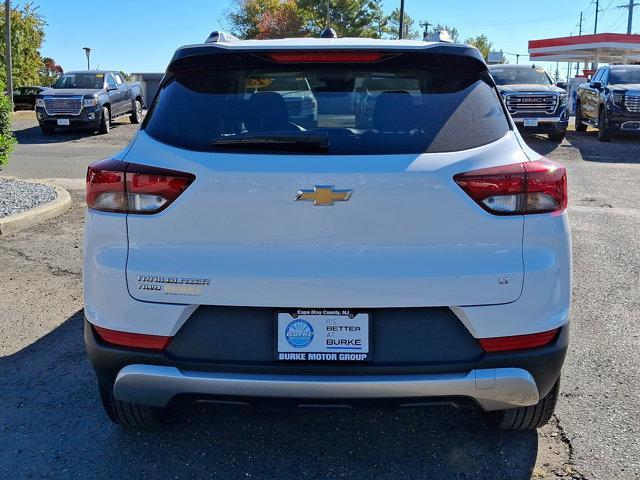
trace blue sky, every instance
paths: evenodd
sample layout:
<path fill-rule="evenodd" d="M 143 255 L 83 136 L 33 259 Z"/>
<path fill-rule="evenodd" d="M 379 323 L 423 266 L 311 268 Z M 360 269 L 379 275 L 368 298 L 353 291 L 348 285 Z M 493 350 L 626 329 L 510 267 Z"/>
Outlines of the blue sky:
<path fill-rule="evenodd" d="M 105 2 L 88 2 L 84 0 L 35 0 L 48 23 L 42 55 L 52 57 L 66 70 L 86 68 L 86 58 L 82 46 L 92 47 L 92 67 L 123 70 L 129 72 L 162 72 L 176 47 L 185 44 L 202 42 L 211 31 L 223 27 L 224 13 L 233 2 L 225 0 L 183 0 L 179 2 L 164 0 L 109 0 Z M 580 11 L 584 11 L 584 33 L 593 33 L 595 4 L 593 0 L 472 0 L 443 2 L 439 0 L 405 0 L 406 11 L 417 20 L 457 26 L 462 39 L 484 33 L 494 44 L 494 48 L 513 53 L 527 54 L 527 40 L 577 34 L 577 24 Z M 600 15 L 598 32 L 626 32 L 627 11 L 615 8 L 625 0 L 601 0 L 600 8 L 604 10 Z M 640 6 L 636 11 L 633 33 L 640 33 Z M 399 5 L 399 1 L 383 0 L 385 10 L 390 11 Z M 543 65 L 551 71 L 556 65 Z M 508 56 L 510 63 L 515 63 L 515 57 Z M 529 61 L 526 57 L 521 57 L 521 63 Z M 566 65 L 559 70 L 566 73 Z"/>

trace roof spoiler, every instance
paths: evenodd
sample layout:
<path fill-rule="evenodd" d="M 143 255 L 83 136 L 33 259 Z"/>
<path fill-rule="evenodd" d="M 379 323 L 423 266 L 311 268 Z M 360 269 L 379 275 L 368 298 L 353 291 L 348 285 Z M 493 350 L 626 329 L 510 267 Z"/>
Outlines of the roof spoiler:
<path fill-rule="evenodd" d="M 332 48 L 301 49 L 294 46 L 265 49 L 256 48 L 254 43 L 248 43 L 240 39 L 236 42 L 228 41 L 213 40 L 206 43 L 195 45 L 188 45 L 177 49 L 166 70 L 167 75 L 166 80 L 178 71 L 187 69 L 204 68 L 217 63 L 216 56 L 231 54 L 237 55 L 250 54 L 255 62 L 258 58 L 255 54 L 264 53 L 284 52 L 291 53 L 316 51 L 320 52 L 341 50 Z M 373 51 L 394 54 L 437 54 L 458 56 L 477 63 L 481 70 L 485 71 L 487 67 L 482 55 L 476 47 L 460 44 L 449 44 L 441 42 L 439 43 L 425 43 L 420 49 L 413 46 L 408 48 L 396 47 L 390 48 L 382 46 L 376 49 L 362 49 L 366 51 Z M 347 51 L 361 50 L 357 48 L 352 48 Z"/>
<path fill-rule="evenodd" d="M 222 31 L 213 31 L 205 41 L 204 43 L 234 42 L 239 40 L 237 37 L 228 32 Z"/>

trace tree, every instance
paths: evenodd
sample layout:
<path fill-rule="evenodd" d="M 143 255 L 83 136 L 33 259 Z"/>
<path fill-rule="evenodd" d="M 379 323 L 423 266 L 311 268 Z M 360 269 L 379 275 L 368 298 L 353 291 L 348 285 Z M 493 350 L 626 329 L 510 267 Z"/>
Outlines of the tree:
<path fill-rule="evenodd" d="M 306 22 L 302 12 L 299 8 L 295 0 L 285 0 L 280 2 L 276 2 L 272 9 L 263 12 L 257 23 L 258 32 L 255 38 L 263 39 L 274 38 L 283 38 L 299 36 L 306 34 Z"/>
<path fill-rule="evenodd" d="M 296 36 L 317 36 L 327 25 L 327 2 L 317 0 L 239 0 L 235 6 L 225 12 L 224 22 L 234 34 L 242 38 L 278 38 Z M 364 37 L 381 38 L 388 33 L 389 17 L 382 11 L 382 0 L 329 0 L 329 25 L 342 37 Z"/>
<path fill-rule="evenodd" d="M 329 15 L 330 25 L 340 37 L 361 37 L 382 38 L 386 21 L 382 15 L 381 1 L 371 0 L 329 0 Z M 297 4 L 303 12 L 308 22 L 307 26 L 310 33 L 315 34 L 320 32 L 326 27 L 327 3 L 323 1 L 313 0 L 297 0 Z"/>
<path fill-rule="evenodd" d="M 39 84 L 45 86 L 49 86 L 53 84 L 64 72 L 63 68 L 55 62 L 55 60 L 49 57 L 45 57 L 42 59 L 42 63 L 39 74 L 40 77 Z"/>
<path fill-rule="evenodd" d="M 405 12 L 403 22 L 403 38 L 408 39 L 420 39 L 420 32 L 414 29 L 415 20 L 410 15 Z M 388 25 L 388 32 L 391 38 L 397 38 L 399 30 L 400 18 L 400 13 L 399 8 L 395 8 L 389 16 Z"/>
<path fill-rule="evenodd" d="M 390 29 L 389 24 L 390 20 L 390 16 L 384 14 L 382 7 L 382 0 L 372 0 L 375 4 L 373 22 L 372 20 L 371 28 L 374 33 L 374 38 L 381 38 L 388 34 Z M 396 36 L 398 30 L 396 27 Z"/>
<path fill-rule="evenodd" d="M 11 36 L 13 79 L 14 86 L 35 85 L 39 83 L 42 64 L 42 60 L 39 52 L 45 35 L 44 30 L 45 22 L 32 3 L 26 3 L 21 9 L 17 7 L 11 9 Z M 0 81 L 6 84 L 6 71 L 4 54 L 0 58 Z M 0 34 L 0 51 L 5 52 L 5 36 Z M 4 16 L 0 17 L 0 31 L 4 32 L 5 25 Z"/>
<path fill-rule="evenodd" d="M 4 92 L 5 88 L 4 82 L 0 80 L 0 171 L 2 166 L 7 163 L 16 142 L 13 132 L 12 125 L 12 110 L 9 98 Z"/>
<path fill-rule="evenodd" d="M 491 50 L 493 44 L 489 40 L 487 36 L 483 34 L 478 36 L 474 38 L 469 38 L 464 42 L 477 48 L 482 54 L 485 60 L 488 60 L 488 55 Z"/>
<path fill-rule="evenodd" d="M 278 7 L 280 0 L 240 0 L 236 3 L 234 8 L 230 9 L 225 12 L 225 21 L 229 26 L 232 32 L 239 37 L 244 39 L 255 38 L 260 34 L 258 24 L 265 13 Z"/>

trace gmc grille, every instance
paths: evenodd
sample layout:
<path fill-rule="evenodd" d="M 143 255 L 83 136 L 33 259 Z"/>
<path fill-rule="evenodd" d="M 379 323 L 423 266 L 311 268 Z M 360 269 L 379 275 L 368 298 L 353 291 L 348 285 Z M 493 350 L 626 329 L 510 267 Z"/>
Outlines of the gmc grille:
<path fill-rule="evenodd" d="M 640 113 L 640 94 L 633 93 L 635 94 L 625 94 L 625 105 L 626 109 L 630 112 L 636 113 Z"/>
<path fill-rule="evenodd" d="M 54 97 L 44 98 L 45 111 L 50 115 L 79 115 L 82 109 L 82 104 L 83 96 L 74 96 L 72 97 Z"/>
<path fill-rule="evenodd" d="M 538 113 L 552 114 L 556 109 L 558 101 L 558 96 L 554 94 L 511 94 L 506 96 L 506 104 L 510 113 L 529 113 L 533 112 Z"/>

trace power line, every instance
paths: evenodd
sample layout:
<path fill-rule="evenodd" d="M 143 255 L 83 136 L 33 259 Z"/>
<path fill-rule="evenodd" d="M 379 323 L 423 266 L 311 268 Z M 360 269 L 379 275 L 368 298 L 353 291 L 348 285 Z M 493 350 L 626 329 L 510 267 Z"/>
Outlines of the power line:
<path fill-rule="evenodd" d="M 610 0 L 609 4 L 603 9 L 601 10 L 603 13 L 607 11 L 608 11 L 611 6 L 611 5 L 613 2 L 613 0 Z"/>
<path fill-rule="evenodd" d="M 524 54 L 505 52 L 503 51 L 502 53 L 509 55 L 515 56 L 516 58 L 516 64 L 519 64 L 519 58 L 522 56 L 529 56 L 529 54 Z"/>
<path fill-rule="evenodd" d="M 607 27 L 606 31 L 615 31 L 620 25 L 624 20 L 625 14 L 623 11 L 616 20 Z"/>
<path fill-rule="evenodd" d="M 574 18 L 574 14 L 570 15 L 564 16 L 534 20 L 521 20 L 507 22 L 495 23 L 475 24 L 477 23 L 469 24 L 455 24 L 459 27 L 482 26 L 489 26 L 512 25 L 538 23 L 553 22 L 551 21 L 561 20 L 569 18 Z"/>

